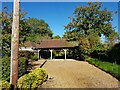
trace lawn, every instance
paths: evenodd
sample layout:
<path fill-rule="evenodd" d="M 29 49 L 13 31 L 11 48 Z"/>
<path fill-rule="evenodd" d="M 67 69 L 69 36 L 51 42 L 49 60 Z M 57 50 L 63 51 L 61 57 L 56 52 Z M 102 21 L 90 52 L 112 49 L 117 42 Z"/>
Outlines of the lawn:
<path fill-rule="evenodd" d="M 108 73 L 109 73 L 120 81 L 120 75 L 119 68 L 120 70 L 120 65 L 114 63 L 106 62 L 93 58 L 90 58 L 90 57 L 86 59 L 86 61 L 95 66 L 103 70 Z"/>

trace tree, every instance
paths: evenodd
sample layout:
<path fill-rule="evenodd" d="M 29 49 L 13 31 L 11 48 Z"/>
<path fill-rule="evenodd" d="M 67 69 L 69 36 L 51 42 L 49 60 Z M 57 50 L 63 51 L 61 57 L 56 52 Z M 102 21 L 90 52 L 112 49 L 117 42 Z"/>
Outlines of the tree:
<path fill-rule="evenodd" d="M 119 41 L 117 41 L 118 39 L 118 33 L 116 32 L 112 32 L 107 38 L 107 40 L 109 45 L 112 46 L 116 43 Z"/>
<path fill-rule="evenodd" d="M 2 77 L 2 79 L 8 80 L 8 82 L 10 78 L 7 77 L 11 77 L 7 75 L 10 75 L 10 62 L 9 64 L 10 60 L 5 58 L 8 57 L 6 56 L 10 57 L 10 53 L 11 47 L 10 49 L 11 45 L 11 39 L 12 23 L 13 13 L 8 11 L 10 10 L 5 6 L 2 11 L 3 11 L 1 16 L 2 16 L 1 19 L 2 17 L 1 21 L 2 19 L 2 34 L 1 39 L 2 37 L 2 53 L 6 55 L 2 58 L 1 64 L 2 62 L 2 74 L 3 72 Z M 28 24 L 27 23 L 27 18 L 25 18 L 26 12 L 20 10 L 20 16 L 19 31 L 19 39 L 20 37 L 19 42 L 20 45 L 27 39 L 25 38 L 31 34 L 30 32 L 30 28 Z M 19 68 L 20 66 L 19 71 L 19 77 L 24 74 L 25 70 L 22 69 L 27 69 L 23 67 L 26 67 L 24 60 L 21 60 L 21 57 L 19 59 L 19 65 L 20 63 Z M 22 55 L 22 57 L 23 59 L 24 57 Z M 23 54 L 23 52 L 21 53 Z M 5 78 L 6 77 L 8 78 Z"/>
<path fill-rule="evenodd" d="M 53 35 L 53 39 L 58 39 L 62 38 L 58 35 L 54 36 Z"/>
<path fill-rule="evenodd" d="M 8 11 L 10 10 L 6 7 L 8 6 L 4 6 L 3 10 L 2 11 L 2 37 L 1 35 L 2 41 L 2 53 L 10 57 L 11 38 L 12 27 L 13 13 Z M 27 37 L 30 36 L 31 32 L 30 34 L 30 28 L 28 24 L 27 23 L 27 18 L 25 18 L 26 12 L 25 12 L 21 10 L 20 9 L 20 13 L 19 28 L 19 43 L 20 45 L 25 42 Z"/>
<path fill-rule="evenodd" d="M 76 8 L 73 14 L 76 16 L 72 17 L 68 17 L 72 20 L 65 26 L 65 29 L 66 31 L 64 36 L 67 40 L 72 41 L 79 41 L 80 46 L 81 50 L 86 51 L 86 50 L 92 52 L 95 50 L 99 50 L 102 49 L 103 46 L 100 40 L 100 38 L 102 34 L 106 37 L 110 37 L 110 34 L 111 36 L 113 32 L 114 34 L 114 29 L 111 22 L 112 22 L 113 19 L 112 16 L 117 13 L 116 12 L 110 11 L 109 12 L 106 8 L 102 10 L 101 11 L 102 3 L 98 3 L 98 2 L 95 3 L 89 2 L 88 5 L 84 6 L 80 6 Z M 85 44 L 87 44 L 89 48 L 86 48 Z M 81 40 L 84 39 L 85 39 L 85 41 Z"/>
<path fill-rule="evenodd" d="M 80 42 L 79 45 L 80 49 L 83 54 L 88 54 L 90 51 L 90 44 L 88 38 L 84 36 L 85 37 L 80 38 L 79 41 Z"/>
<path fill-rule="evenodd" d="M 31 34 L 28 38 L 28 40 L 35 42 L 39 42 L 42 37 L 48 37 L 49 38 L 50 37 L 51 38 L 53 34 L 49 26 L 45 21 L 41 19 L 42 20 L 39 20 L 35 18 L 29 18 L 27 21 L 27 22 L 31 28 Z"/>
<path fill-rule="evenodd" d="M 113 31 L 113 28 L 111 23 L 112 19 L 112 17 L 114 14 L 113 12 L 109 11 L 106 10 L 108 9 L 100 10 L 102 6 L 102 3 L 95 3 L 89 2 L 87 6 L 80 6 L 76 8 L 74 12 L 75 16 L 76 17 L 70 17 L 71 21 L 66 27 L 65 25 L 65 29 L 66 29 L 73 32 L 74 31 L 79 32 L 77 33 L 81 33 L 85 35 L 90 35 L 92 31 L 93 34 L 93 32 L 100 36 L 102 35 L 100 34 L 104 34 L 105 36 L 109 36 L 112 31 Z"/>
<path fill-rule="evenodd" d="M 44 38 L 49 39 L 47 38 L 52 38 L 52 34 L 53 34 L 49 26 L 44 20 L 40 20 L 33 18 L 28 18 L 24 17 L 28 14 L 26 12 L 20 9 L 20 13 L 19 28 L 19 44 L 20 46 L 23 45 L 24 42 L 29 40 L 31 41 L 38 42 L 42 39 Z M 1 16 L 2 24 L 2 37 L 1 35 L 2 41 L 2 53 L 10 57 L 11 37 L 12 24 L 13 16 L 13 12 L 8 9 L 7 6 L 4 6 L 4 7 L 1 13 L 2 13 L 2 18 Z"/>

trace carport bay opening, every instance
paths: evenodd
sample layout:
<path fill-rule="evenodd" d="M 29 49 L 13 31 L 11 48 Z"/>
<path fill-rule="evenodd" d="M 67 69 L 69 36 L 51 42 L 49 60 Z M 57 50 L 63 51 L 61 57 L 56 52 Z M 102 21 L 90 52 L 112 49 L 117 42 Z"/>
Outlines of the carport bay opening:
<path fill-rule="evenodd" d="M 67 59 L 67 53 L 70 53 L 66 51 L 68 51 L 68 49 L 40 49 L 42 50 L 38 50 L 38 59 L 44 58 L 45 59 L 51 59 L 49 60 L 56 59 Z"/>

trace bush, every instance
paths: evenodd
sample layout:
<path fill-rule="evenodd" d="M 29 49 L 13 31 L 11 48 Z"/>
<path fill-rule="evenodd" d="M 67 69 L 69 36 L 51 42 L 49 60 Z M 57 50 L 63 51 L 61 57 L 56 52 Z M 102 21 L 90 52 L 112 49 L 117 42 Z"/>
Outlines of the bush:
<path fill-rule="evenodd" d="M 2 80 L 9 81 L 10 77 L 10 58 L 6 56 L 2 58 Z"/>
<path fill-rule="evenodd" d="M 24 57 L 20 57 L 19 60 L 19 74 L 18 72 L 19 77 L 23 75 L 27 72 L 27 65 L 28 63 L 26 58 Z"/>
<path fill-rule="evenodd" d="M 22 90 L 23 88 L 27 89 L 30 88 L 28 89 L 33 89 L 38 88 L 38 86 L 42 84 L 46 79 L 47 81 L 47 74 L 45 69 L 41 68 L 36 68 L 36 69 L 31 72 L 32 73 L 26 74 L 18 79 L 17 87 Z"/>
<path fill-rule="evenodd" d="M 0 90 L 4 89 L 5 90 L 9 90 L 10 88 L 10 83 L 4 80 L 3 80 L 1 81 L 0 82 Z"/>
<path fill-rule="evenodd" d="M 34 61 L 38 60 L 38 56 L 36 54 L 32 56 L 31 55 L 31 59 Z"/>
<path fill-rule="evenodd" d="M 9 81 L 10 77 L 10 57 L 6 56 L 2 58 L 2 77 L 0 77 L 2 80 Z M 19 70 L 18 72 L 20 73 L 18 73 L 19 77 L 26 73 L 27 67 L 26 62 L 26 58 L 24 57 L 20 57 L 19 60 L 19 68 L 18 66 Z"/>
<path fill-rule="evenodd" d="M 95 50 L 95 51 L 91 53 L 92 57 L 92 58 L 96 58 L 101 60 L 104 61 L 108 61 L 109 60 L 108 56 L 109 57 L 107 53 L 109 51 L 105 50 Z"/>
<path fill-rule="evenodd" d="M 120 64 L 120 55 L 119 57 L 120 53 L 120 43 L 116 44 L 108 51 L 108 54 L 110 61 L 115 63 Z"/>
<path fill-rule="evenodd" d="M 120 43 L 119 43 L 115 44 L 115 45 L 111 47 L 110 46 L 108 50 L 95 50 L 95 51 L 91 53 L 92 57 L 92 58 L 96 58 L 101 60 L 104 61 L 114 63 L 120 64 L 120 55 L 119 57 L 120 51 Z"/>

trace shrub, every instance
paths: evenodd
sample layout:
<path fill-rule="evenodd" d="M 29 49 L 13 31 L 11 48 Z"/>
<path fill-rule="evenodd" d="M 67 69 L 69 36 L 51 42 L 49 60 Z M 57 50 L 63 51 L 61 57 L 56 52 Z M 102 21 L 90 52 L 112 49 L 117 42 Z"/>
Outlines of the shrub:
<path fill-rule="evenodd" d="M 110 61 L 115 63 L 120 64 L 120 55 L 119 57 L 120 53 L 120 43 L 116 44 L 108 51 L 109 61 L 110 59 Z"/>
<path fill-rule="evenodd" d="M 6 56 L 2 58 L 2 80 L 8 81 L 10 78 L 10 58 Z"/>
<path fill-rule="evenodd" d="M 2 78 L 0 77 L 2 80 L 9 81 L 10 77 L 10 57 L 6 56 L 2 58 Z M 19 74 L 18 72 L 19 77 L 26 73 L 27 67 L 26 62 L 26 58 L 24 57 L 20 57 L 19 60 Z"/>
<path fill-rule="evenodd" d="M 120 64 L 120 55 L 119 57 L 120 49 L 120 43 L 118 43 L 116 44 L 113 46 L 108 48 L 110 49 L 104 50 L 95 50 L 95 51 L 90 54 L 92 54 L 92 58 L 96 58 L 101 60 L 104 61 L 114 63 Z"/>
<path fill-rule="evenodd" d="M 36 69 L 31 72 L 32 73 L 26 74 L 18 79 L 17 87 L 20 89 L 27 88 L 31 89 L 35 89 L 36 88 L 46 80 L 47 80 L 47 74 L 45 69 L 41 68 L 36 68 Z"/>
<path fill-rule="evenodd" d="M 19 74 L 18 72 L 19 77 L 26 73 L 27 69 L 27 63 L 28 65 L 27 60 L 25 57 L 19 57 Z"/>
<path fill-rule="evenodd" d="M 30 73 L 33 74 L 39 79 L 43 81 L 45 81 L 47 76 L 46 70 L 44 68 L 40 69 L 42 68 L 37 68 Z"/>
<path fill-rule="evenodd" d="M 4 89 L 5 90 L 9 90 L 10 88 L 10 83 L 4 80 L 3 80 L 1 81 L 0 82 L 0 90 Z"/>
<path fill-rule="evenodd" d="M 34 61 L 38 60 L 38 56 L 36 54 L 32 56 L 31 55 L 31 59 Z"/>

